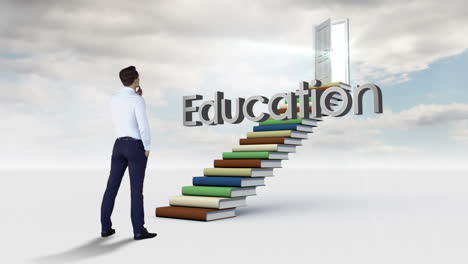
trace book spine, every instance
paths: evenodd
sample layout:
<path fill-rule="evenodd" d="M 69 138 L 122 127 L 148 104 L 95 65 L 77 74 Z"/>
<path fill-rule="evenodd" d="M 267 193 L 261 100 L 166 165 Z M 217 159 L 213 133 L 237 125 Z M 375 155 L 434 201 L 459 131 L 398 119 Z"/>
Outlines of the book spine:
<path fill-rule="evenodd" d="M 239 140 L 239 144 L 242 145 L 261 144 L 284 144 L 285 140 L 285 137 L 271 137 L 269 138 L 244 138 Z"/>
<path fill-rule="evenodd" d="M 302 118 L 296 118 L 296 119 L 278 120 L 271 119 L 269 120 L 264 121 L 259 123 L 260 126 L 271 125 L 288 124 L 301 124 L 302 122 Z"/>
<path fill-rule="evenodd" d="M 231 159 L 229 160 L 214 160 L 214 167 L 217 168 L 260 168 L 261 166 L 261 159 Z"/>
<path fill-rule="evenodd" d="M 231 197 L 231 194 L 232 188 L 228 187 L 224 187 L 204 186 L 183 186 L 182 189 L 182 193 L 183 195 L 204 196 L 225 197 Z"/>
<path fill-rule="evenodd" d="M 303 120 L 300 121 L 302 121 L 301 124 L 303 124 L 305 120 L 309 119 L 317 121 L 322 121 L 322 119 L 321 118 L 317 118 L 310 116 L 307 118 L 302 119 L 303 118 L 301 118 L 299 114 L 296 118 L 293 119 L 299 119 L 299 118 Z M 270 117 L 266 120 L 277 120 L 272 117 Z M 285 119 L 288 120 L 293 120 L 291 119 Z M 284 120 L 279 120 L 282 121 L 286 121 Z"/>
<path fill-rule="evenodd" d="M 216 199 L 216 197 L 194 196 L 173 196 L 175 197 L 170 197 L 169 202 L 170 206 L 184 206 L 195 207 L 212 208 L 219 209 L 219 199 Z"/>
<path fill-rule="evenodd" d="M 341 83 L 339 82 L 331 82 L 329 83 L 324 83 L 319 87 L 311 86 L 310 85 L 309 90 L 316 89 L 320 90 L 324 90 L 331 87 L 341 87 Z"/>
<path fill-rule="evenodd" d="M 267 152 L 223 152 L 223 156 L 222 154 L 223 159 L 268 159 L 269 153 Z"/>
<path fill-rule="evenodd" d="M 278 109 L 278 112 L 281 114 L 287 112 L 287 108 L 281 108 L 283 109 Z M 312 107 L 309 106 L 309 112 L 312 112 Z M 300 111 L 300 109 L 298 106 L 297 108 L 297 113 L 301 112 Z"/>
<path fill-rule="evenodd" d="M 291 130 L 281 130 L 277 131 L 270 131 L 252 132 L 247 132 L 247 138 L 251 138 L 268 137 L 290 137 L 291 135 Z"/>
<path fill-rule="evenodd" d="M 253 129 L 254 132 L 267 131 L 287 130 L 296 130 L 297 128 L 297 124 L 280 124 L 278 125 L 270 125 L 258 126 L 254 126 Z"/>
<path fill-rule="evenodd" d="M 252 169 L 250 168 L 205 168 L 203 172 L 204 176 L 239 176 L 250 177 L 251 175 Z"/>
<path fill-rule="evenodd" d="M 260 144 L 256 145 L 241 145 L 233 146 L 232 149 L 233 152 L 263 152 L 267 151 L 270 152 L 274 152 L 278 150 L 278 145 L 276 144 Z"/>
<path fill-rule="evenodd" d="M 213 177 L 195 176 L 197 177 L 193 177 L 192 182 L 193 185 L 198 186 L 218 186 L 237 187 L 241 187 L 241 181 L 242 181 L 241 177 Z"/>
<path fill-rule="evenodd" d="M 188 219 L 193 220 L 206 221 L 207 217 L 207 211 L 203 210 L 206 208 L 203 208 L 179 207 L 168 206 L 164 207 L 158 207 L 155 211 L 156 217 L 166 217 L 171 218 Z M 192 209 L 203 209 L 201 210 L 190 210 Z M 188 210 L 183 210 L 186 209 Z"/>

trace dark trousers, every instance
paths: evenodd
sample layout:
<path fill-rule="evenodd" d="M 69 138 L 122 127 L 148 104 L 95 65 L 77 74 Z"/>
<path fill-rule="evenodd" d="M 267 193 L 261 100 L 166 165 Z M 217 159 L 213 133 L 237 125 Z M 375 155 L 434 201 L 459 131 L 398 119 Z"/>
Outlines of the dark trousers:
<path fill-rule="evenodd" d="M 129 170 L 131 193 L 131 218 L 134 233 L 141 233 L 144 229 L 144 217 L 143 194 L 143 185 L 147 160 L 147 159 L 142 141 L 130 138 L 128 139 L 120 139 L 120 138 L 115 141 L 113 148 L 111 162 L 111 167 L 106 189 L 103 198 L 101 208 L 101 220 L 102 230 L 109 230 L 112 226 L 111 217 L 114 206 L 115 200 L 117 194 L 124 174 L 128 165 Z"/>

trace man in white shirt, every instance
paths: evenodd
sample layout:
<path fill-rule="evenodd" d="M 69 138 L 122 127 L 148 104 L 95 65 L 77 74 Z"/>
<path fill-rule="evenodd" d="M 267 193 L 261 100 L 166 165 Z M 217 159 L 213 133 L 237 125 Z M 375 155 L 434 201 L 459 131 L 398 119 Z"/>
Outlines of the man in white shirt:
<path fill-rule="evenodd" d="M 149 233 L 144 226 L 143 185 L 148 156 L 149 156 L 151 140 L 150 129 L 146 113 L 146 106 L 139 83 L 139 75 L 134 66 L 130 66 L 120 71 L 119 76 L 124 86 L 112 96 L 111 103 L 111 112 L 115 131 L 116 139 L 113 147 L 110 172 L 102 202 L 101 209 L 101 237 L 107 237 L 116 233 L 112 226 L 111 217 L 117 193 L 127 166 L 129 169 L 131 192 L 131 217 L 135 241 L 155 237 L 157 233 Z"/>

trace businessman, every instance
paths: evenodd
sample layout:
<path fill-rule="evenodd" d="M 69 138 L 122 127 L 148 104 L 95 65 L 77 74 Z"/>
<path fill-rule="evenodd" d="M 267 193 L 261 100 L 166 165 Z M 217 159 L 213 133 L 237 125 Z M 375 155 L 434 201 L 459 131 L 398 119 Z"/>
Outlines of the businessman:
<path fill-rule="evenodd" d="M 107 237 L 116 233 L 112 226 L 111 217 L 117 193 L 127 166 L 129 170 L 131 193 L 131 218 L 135 240 L 154 238 L 158 234 L 148 232 L 144 225 L 143 186 L 145 171 L 150 150 L 151 139 L 150 130 L 146 113 L 146 108 L 145 101 L 142 96 L 142 90 L 139 83 L 139 75 L 134 66 L 130 66 L 121 70 L 119 74 L 120 79 L 124 87 L 112 95 L 111 102 L 111 110 L 116 138 L 113 148 L 111 159 L 111 167 L 109 176 L 101 205 L 101 237 Z"/>

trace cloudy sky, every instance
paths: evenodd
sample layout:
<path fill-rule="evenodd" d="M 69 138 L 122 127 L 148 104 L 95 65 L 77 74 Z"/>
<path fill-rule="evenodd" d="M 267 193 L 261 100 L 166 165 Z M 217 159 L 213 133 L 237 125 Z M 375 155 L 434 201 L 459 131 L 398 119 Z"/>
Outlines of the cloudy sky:
<path fill-rule="evenodd" d="M 327 119 L 289 161 L 284 163 L 284 167 L 416 167 L 447 168 L 466 167 L 468 140 L 468 51 L 468 35 L 463 32 L 468 23 L 464 1 L 398 1 L 338 1 L 140 1 L 136 3 L 129 1 L 3 1 L 0 10 L 3 22 L 0 26 L 0 101 L 2 148 L 0 155 L 2 169 L 29 168 L 108 168 L 114 137 L 108 104 L 111 94 L 122 87 L 117 72 L 128 65 L 135 65 L 139 71 L 152 129 L 152 152 L 149 162 L 149 168 L 183 166 L 203 168 L 209 166 L 252 128 L 252 122 L 211 127 L 183 127 L 182 122 L 182 96 L 198 93 L 211 100 L 215 90 L 224 91 L 227 98 L 244 97 L 259 94 L 267 96 L 296 89 L 300 81 L 314 79 L 313 26 L 330 17 L 350 19 L 351 68 L 352 84 L 374 82 L 382 88 L 384 96 L 384 114 L 376 115 L 367 108 L 365 116 Z"/>

